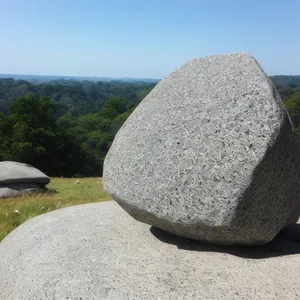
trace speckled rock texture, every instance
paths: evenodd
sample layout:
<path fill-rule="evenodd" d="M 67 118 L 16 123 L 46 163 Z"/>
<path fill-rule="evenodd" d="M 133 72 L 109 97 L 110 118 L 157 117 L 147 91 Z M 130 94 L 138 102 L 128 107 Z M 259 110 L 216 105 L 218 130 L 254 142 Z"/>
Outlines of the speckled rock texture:
<path fill-rule="evenodd" d="M 109 202 L 76 206 L 48 213 L 30 220 L 16 229 L 0 243 L 0 294 L 2 300 L 67 300 L 96 300 L 100 299 L 129 300 L 178 299 L 182 300 L 191 299 L 259 300 L 276 299 L 300 299 L 299 282 L 300 256 L 300 243 L 276 238 L 276 243 L 263 247 L 257 248 L 213 246 L 194 241 L 189 241 L 168 235 L 145 224 L 137 222 L 114 202 Z"/>
<path fill-rule="evenodd" d="M 136 219 L 183 237 L 220 244 L 244 244 L 248 245 L 269 243 L 281 229 L 299 218 L 300 177 L 299 143 L 295 136 L 293 126 L 276 89 L 255 59 L 247 53 L 234 53 L 195 59 L 185 64 L 159 83 L 141 103 L 127 120 L 117 134 L 104 163 L 104 187 L 119 204 Z"/>
<path fill-rule="evenodd" d="M 36 193 L 40 191 L 50 182 L 50 178 L 39 170 L 32 166 L 27 164 L 18 162 L 10 161 L 2 161 L 0 164 L 0 198 L 15 197 L 19 196 L 26 193 Z"/>

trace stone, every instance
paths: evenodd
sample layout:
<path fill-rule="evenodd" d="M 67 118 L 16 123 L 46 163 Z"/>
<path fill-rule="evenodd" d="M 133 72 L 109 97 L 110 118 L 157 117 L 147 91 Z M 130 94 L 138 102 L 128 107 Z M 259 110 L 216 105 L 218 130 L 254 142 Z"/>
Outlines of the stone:
<path fill-rule="evenodd" d="M 258 248 L 210 246 L 199 242 L 185 240 L 168 235 L 145 224 L 137 222 L 113 201 L 83 205 L 62 209 L 33 218 L 17 228 L 0 243 L 0 291 L 1 299 L 9 300 L 24 299 L 55 300 L 67 299 L 71 300 L 114 299 L 132 300 L 175 299 L 204 299 L 208 300 L 263 299 L 300 299 L 299 282 L 300 255 L 299 242 L 293 243 L 295 249 L 285 248 L 287 241 L 279 240 L 272 246 Z"/>
<path fill-rule="evenodd" d="M 50 178 L 39 170 L 28 164 L 18 162 L 8 161 L 2 161 L 0 164 L 0 198 L 15 197 L 30 193 L 38 193 L 45 189 L 45 185 L 50 182 Z"/>
<path fill-rule="evenodd" d="M 42 191 L 41 187 L 37 184 L 23 183 L 18 183 L 16 184 L 12 184 L 0 185 L 0 198 L 15 197 L 22 196 L 20 195 L 31 193 L 38 193 Z"/>
<path fill-rule="evenodd" d="M 300 182 L 299 142 L 295 137 L 294 128 L 277 91 L 257 61 L 248 53 L 234 53 L 195 59 L 185 64 L 160 82 L 138 106 L 124 124 L 117 134 L 105 160 L 103 180 L 105 190 L 130 214 L 138 220 L 183 237 L 218 244 L 243 244 L 248 245 L 269 243 L 282 228 L 296 221 L 299 217 L 300 206 L 299 202 Z"/>
<path fill-rule="evenodd" d="M 50 182 L 50 178 L 42 172 L 34 167 L 28 164 L 18 162 L 10 161 L 2 161 L 0 164 L 0 185 L 15 183 L 28 183 L 32 184 L 33 183 L 42 185 L 46 185 Z"/>

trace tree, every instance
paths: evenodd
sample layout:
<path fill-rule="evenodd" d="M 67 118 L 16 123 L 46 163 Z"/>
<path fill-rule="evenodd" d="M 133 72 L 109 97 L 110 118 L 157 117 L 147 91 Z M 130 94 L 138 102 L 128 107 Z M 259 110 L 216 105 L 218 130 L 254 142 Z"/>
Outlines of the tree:
<path fill-rule="evenodd" d="M 39 97 L 30 95 L 14 101 L 10 109 L 10 115 L 7 116 L 0 113 L 0 160 L 11 160 L 24 162 L 35 166 L 51 176 L 73 176 L 79 174 L 83 176 L 101 176 L 105 157 L 111 145 L 115 135 L 125 121 L 135 108 L 134 102 L 120 97 L 113 97 L 106 101 L 103 106 L 98 112 L 85 114 L 80 116 L 73 115 L 70 111 L 57 118 L 57 113 L 56 108 L 60 109 L 62 104 L 57 104 L 51 101 L 46 96 Z M 68 90 L 64 90 L 64 106 L 68 107 L 70 99 L 68 94 Z M 57 88 L 54 84 L 53 88 L 45 88 L 44 91 L 53 91 Z M 78 96 L 82 97 L 81 93 L 77 90 L 78 99 L 77 104 L 82 103 Z M 99 84 L 102 88 L 106 86 L 105 84 Z"/>
<path fill-rule="evenodd" d="M 78 147 L 74 143 L 63 131 L 56 123 L 54 116 L 55 110 L 55 105 L 50 102 L 46 97 L 39 98 L 32 96 L 17 99 L 13 104 L 11 108 L 11 114 L 5 121 L 0 130 L 5 131 L 6 145 L 2 155 L 7 160 L 12 160 L 19 161 L 31 164 L 52 176 L 58 176 L 71 174 L 76 169 L 77 163 L 84 161 L 84 155 L 78 151 Z M 3 115 L 0 117 L 3 119 Z"/>
<path fill-rule="evenodd" d="M 297 92 L 291 97 L 287 100 L 285 104 L 288 111 L 294 124 L 296 128 L 300 125 L 300 92 Z"/>

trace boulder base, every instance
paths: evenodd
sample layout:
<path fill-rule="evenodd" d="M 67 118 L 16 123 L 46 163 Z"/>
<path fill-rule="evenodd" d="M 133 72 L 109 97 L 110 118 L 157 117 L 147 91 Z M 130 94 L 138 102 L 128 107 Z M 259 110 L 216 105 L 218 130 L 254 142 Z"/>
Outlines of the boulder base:
<path fill-rule="evenodd" d="M 299 282 L 300 255 L 295 253 L 300 251 L 300 245 L 278 239 L 267 247 L 255 248 L 242 248 L 211 246 L 196 241 L 189 241 L 166 234 L 145 224 L 137 222 L 115 203 L 109 202 L 76 206 L 56 211 L 31 219 L 7 236 L 0 244 L 0 291 L 1 299 L 9 300 L 24 299 L 55 300 L 68 299 L 72 300 L 113 299 L 133 300 L 174 299 L 238 300 L 243 299 L 288 299 L 300 299 Z"/>
<path fill-rule="evenodd" d="M 161 81 L 139 105 L 127 120 L 117 134 L 105 160 L 103 180 L 104 187 L 119 204 L 137 220 L 150 224 L 183 237 L 219 244 L 264 244 L 270 242 L 282 228 L 299 217 L 300 171 L 300 148 L 295 136 L 289 117 L 275 88 L 256 60 L 247 53 L 235 53 L 197 59 L 190 61 Z"/>
<path fill-rule="evenodd" d="M 0 198 L 16 197 L 20 196 L 24 194 L 33 193 L 38 193 L 42 191 L 41 187 L 39 185 L 35 184 L 24 184 L 20 183 L 18 184 L 14 184 L 0 185 Z"/>

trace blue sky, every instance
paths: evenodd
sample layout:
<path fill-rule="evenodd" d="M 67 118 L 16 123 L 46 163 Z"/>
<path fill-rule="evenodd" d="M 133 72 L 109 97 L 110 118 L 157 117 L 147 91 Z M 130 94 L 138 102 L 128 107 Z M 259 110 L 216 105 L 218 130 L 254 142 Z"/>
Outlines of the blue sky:
<path fill-rule="evenodd" d="M 248 52 L 255 56 L 268 74 L 283 74 L 300 75 L 300 0 L 273 1 L 265 0 L 211 0 L 207 1 L 195 0 L 153 0 L 149 1 L 135 0 L 111 0 L 107 1 L 95 0 L 76 1 L 62 0 L 0 0 L 0 24 L 1 32 L 0 55 L 0 73 L 93 76 L 124 77 L 139 77 L 162 78 L 185 62 L 197 57 L 233 52 Z"/>

